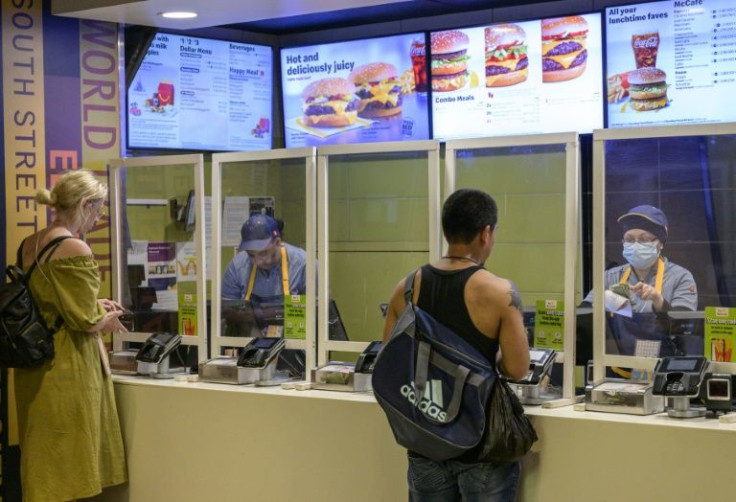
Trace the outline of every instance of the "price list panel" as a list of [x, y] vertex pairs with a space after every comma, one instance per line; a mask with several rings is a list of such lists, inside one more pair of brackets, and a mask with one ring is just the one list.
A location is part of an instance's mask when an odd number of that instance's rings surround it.
[[719, 8], [712, 10], [713, 38], [713, 45], [714, 85], [721, 84], [733, 84], [736, 80], [736, 3], [732, 6]]
[[606, 12], [607, 36], [607, 79], [608, 127], [729, 122], [736, 120], [736, 107], [728, 105], [736, 89], [736, 4], [731, 0], [674, 0], [609, 8]]
[[158, 33], [147, 52], [128, 92], [128, 146], [132, 148], [203, 150], [218, 151], [268, 149], [272, 147], [271, 117], [273, 76], [272, 51], [270, 47], [162, 33]]

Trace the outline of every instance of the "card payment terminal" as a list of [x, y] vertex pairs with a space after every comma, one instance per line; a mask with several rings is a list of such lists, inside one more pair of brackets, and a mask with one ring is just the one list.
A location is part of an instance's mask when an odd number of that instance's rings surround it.
[[529, 370], [523, 379], [514, 382], [523, 385], [539, 385], [542, 379], [548, 372], [552, 365], [555, 359], [555, 349], [541, 349], [533, 348], [529, 350], [530, 362]]
[[546, 386], [540, 385], [544, 377], [550, 370], [555, 359], [555, 350], [546, 348], [542, 349], [535, 348], [531, 348], [529, 352], [530, 358], [530, 363], [528, 372], [522, 379], [515, 381], [509, 381], [510, 386], [517, 394], [522, 404], [531, 405], [539, 405], [546, 401], [560, 397], [559, 395], [553, 395]]
[[[156, 378], [173, 378], [172, 372], [176, 372], [171, 368], [169, 355], [180, 345], [182, 339], [180, 335], [171, 333], [154, 333], [147, 339], [139, 350], [135, 358], [137, 365], [137, 373], [150, 376]], [[184, 371], [184, 367], [176, 369], [179, 372]]]
[[285, 346], [285, 339], [278, 337], [254, 337], [242, 350], [237, 362], [238, 366], [250, 368], [265, 368], [270, 362], [274, 360]]
[[181, 344], [181, 336], [177, 334], [167, 333], [155, 333], [149, 337], [140, 349], [136, 357], [136, 361], [148, 363], [159, 363], [177, 347]]
[[376, 360], [377, 356], [381, 349], [383, 344], [381, 341], [372, 341], [361, 354], [358, 359], [355, 366], [355, 373], [372, 373]]
[[655, 367], [653, 381], [653, 394], [672, 398], [673, 407], [668, 410], [668, 415], [677, 418], [691, 418], [705, 415], [705, 409], [690, 408], [690, 398], [698, 396], [701, 383], [708, 368], [708, 361], [703, 356], [686, 356], [684, 357], [665, 357], [660, 359]]
[[654, 371], [653, 394], [662, 395], [669, 397], [680, 396], [694, 397], [699, 394], [699, 388], [707, 367], [707, 360], [703, 357], [663, 357], [657, 364]]

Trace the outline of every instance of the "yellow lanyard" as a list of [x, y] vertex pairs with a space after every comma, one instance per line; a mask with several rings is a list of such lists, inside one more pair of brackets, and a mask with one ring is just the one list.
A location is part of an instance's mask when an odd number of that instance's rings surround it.
[[[285, 295], [290, 294], [287, 255], [285, 247], [286, 246], [280, 245], [281, 260], [282, 284], [283, 294]], [[253, 290], [257, 269], [255, 261], [251, 257], [253, 264], [248, 285], [247, 291], [245, 296], [245, 300], [249, 301]]]
[[[658, 260], [656, 276], [655, 281], [655, 290], [661, 294], [665, 267], [663, 258], [660, 257]], [[625, 284], [627, 283], [633, 268], [629, 265], [622, 276], [620, 283]]]

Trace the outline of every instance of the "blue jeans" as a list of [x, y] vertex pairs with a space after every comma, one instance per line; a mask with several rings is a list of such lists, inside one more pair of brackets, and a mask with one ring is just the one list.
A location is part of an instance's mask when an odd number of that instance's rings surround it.
[[514, 502], [519, 483], [521, 469], [520, 462], [504, 463], [464, 463], [452, 460], [439, 462], [424, 458], [409, 456], [409, 464], [407, 476], [410, 494], [410, 502]]

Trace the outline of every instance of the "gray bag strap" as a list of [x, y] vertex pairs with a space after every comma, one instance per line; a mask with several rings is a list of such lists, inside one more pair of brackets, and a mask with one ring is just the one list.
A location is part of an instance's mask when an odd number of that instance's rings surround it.
[[470, 370], [466, 367], [458, 365], [456, 366], [455, 383], [453, 390], [453, 397], [446, 411], [446, 422], [451, 422], [455, 419], [459, 412], [463, 396], [463, 391], [470, 372]]
[[405, 286], [404, 297], [407, 304], [412, 304], [414, 279], [419, 269], [417, 269], [408, 274], [405, 280]]
[[453, 396], [445, 412], [445, 420], [439, 421], [425, 414], [425, 418], [431, 422], [440, 425], [452, 422], [457, 416], [459, 412], [463, 395], [463, 391], [470, 374], [470, 370], [463, 366], [452, 363], [436, 353], [432, 353], [430, 344], [426, 342], [420, 341], [419, 345], [416, 363], [415, 376], [415, 390], [417, 396], [423, 396], [425, 391], [427, 382], [428, 368], [431, 360], [435, 361], [440, 360], [445, 363], [440, 366], [454, 377]]
[[417, 396], [423, 396], [426, 388], [428, 373], [428, 368], [431, 355], [431, 347], [427, 342], [419, 341], [415, 366], [415, 371], [414, 382]]
[[[452, 374], [458, 365], [442, 356], [436, 352], [433, 352], [430, 360], [431, 364], [439, 368], [448, 373]], [[478, 374], [470, 374], [467, 380], [468, 385], [480, 386], [486, 379]]]

